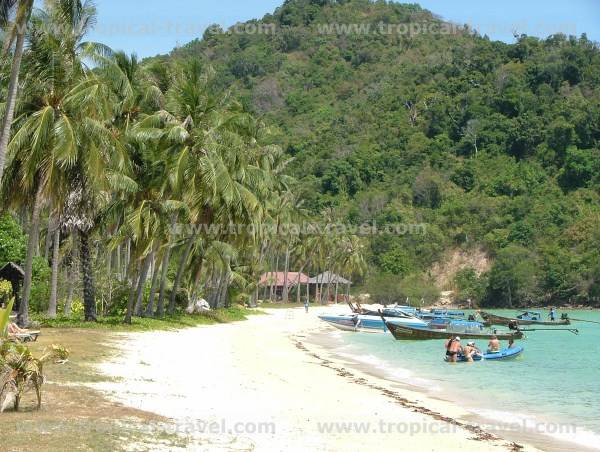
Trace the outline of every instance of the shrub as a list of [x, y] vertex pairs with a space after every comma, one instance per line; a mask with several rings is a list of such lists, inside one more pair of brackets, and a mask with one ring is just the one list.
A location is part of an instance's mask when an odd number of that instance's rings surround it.
[[367, 281], [365, 289], [370, 294], [371, 298], [374, 302], [386, 305], [404, 302], [400, 287], [401, 279], [399, 276], [387, 274], [382, 274], [380, 275], [372, 275]]
[[457, 289], [456, 299], [460, 302], [464, 302], [468, 300], [478, 303], [483, 299], [487, 285], [487, 279], [486, 275], [478, 276], [473, 268], [470, 267], [459, 270], [454, 277], [454, 283]]
[[0, 303], [4, 303], [8, 302], [9, 297], [12, 295], [12, 284], [8, 281], [4, 280], [0, 280]]

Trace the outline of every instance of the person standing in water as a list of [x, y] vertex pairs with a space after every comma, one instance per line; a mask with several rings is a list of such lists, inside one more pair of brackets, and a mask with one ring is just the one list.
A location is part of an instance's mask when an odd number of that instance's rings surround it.
[[463, 348], [463, 354], [467, 361], [472, 362], [474, 361], [474, 356], [480, 354], [480, 350], [478, 349], [473, 341], [467, 343], [467, 346]]
[[461, 348], [460, 341], [460, 337], [456, 336], [457, 337], [450, 337], [446, 343], [446, 356], [448, 362], [456, 362], [459, 352], [460, 354]]
[[554, 307], [551, 307], [550, 313], [549, 316], [551, 321], [554, 322], [555, 320], [555, 312]]
[[494, 334], [488, 344], [488, 352], [494, 353], [495, 352], [499, 352], [500, 350], [500, 343], [497, 337]]

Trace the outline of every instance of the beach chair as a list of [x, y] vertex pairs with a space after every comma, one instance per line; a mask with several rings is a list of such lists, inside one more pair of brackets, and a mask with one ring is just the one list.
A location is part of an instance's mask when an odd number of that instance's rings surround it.
[[37, 341], [40, 331], [27, 331], [23, 333], [13, 334], [8, 334], [7, 327], [10, 322], [10, 318], [14, 301], [14, 299], [12, 299], [8, 302], [8, 306], [5, 308], [0, 308], [0, 338], [7, 339], [12, 341], [25, 342], [33, 342]]
[[42, 333], [39, 331], [28, 331], [25, 333], [21, 333], [13, 334], [9, 335], [9, 339], [13, 339], [17, 341], [18, 342], [36, 342], [38, 338], [38, 336]]

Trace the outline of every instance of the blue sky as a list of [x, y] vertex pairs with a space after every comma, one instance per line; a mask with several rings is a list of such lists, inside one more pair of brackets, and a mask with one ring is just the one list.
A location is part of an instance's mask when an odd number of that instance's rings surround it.
[[[274, 10], [284, 0], [96, 0], [99, 15], [97, 27], [91, 38], [107, 44], [113, 48], [136, 53], [142, 57], [168, 52], [177, 45], [182, 45], [201, 35], [207, 25], [217, 23], [226, 27], [238, 22], [260, 17]], [[579, 35], [585, 31], [589, 38], [600, 42], [600, 1], [596, 0], [495, 0], [420, 0], [419, 4], [446, 19], [461, 24], [468, 23], [492, 38], [512, 42], [513, 31], [543, 37], [556, 32]]]

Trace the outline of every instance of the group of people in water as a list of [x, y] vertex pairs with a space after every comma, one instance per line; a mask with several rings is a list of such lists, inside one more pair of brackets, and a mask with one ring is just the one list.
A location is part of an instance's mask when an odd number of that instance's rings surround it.
[[[474, 361], [474, 356], [483, 354], [481, 351], [476, 345], [474, 341], [470, 341], [464, 346], [462, 346], [460, 336], [451, 336], [446, 343], [446, 358], [448, 362], [457, 362], [460, 356], [471, 362]], [[498, 353], [501, 349], [501, 344], [496, 335], [493, 335], [488, 343], [487, 353]], [[508, 348], [511, 348], [515, 346], [513, 339], [509, 339]]]

